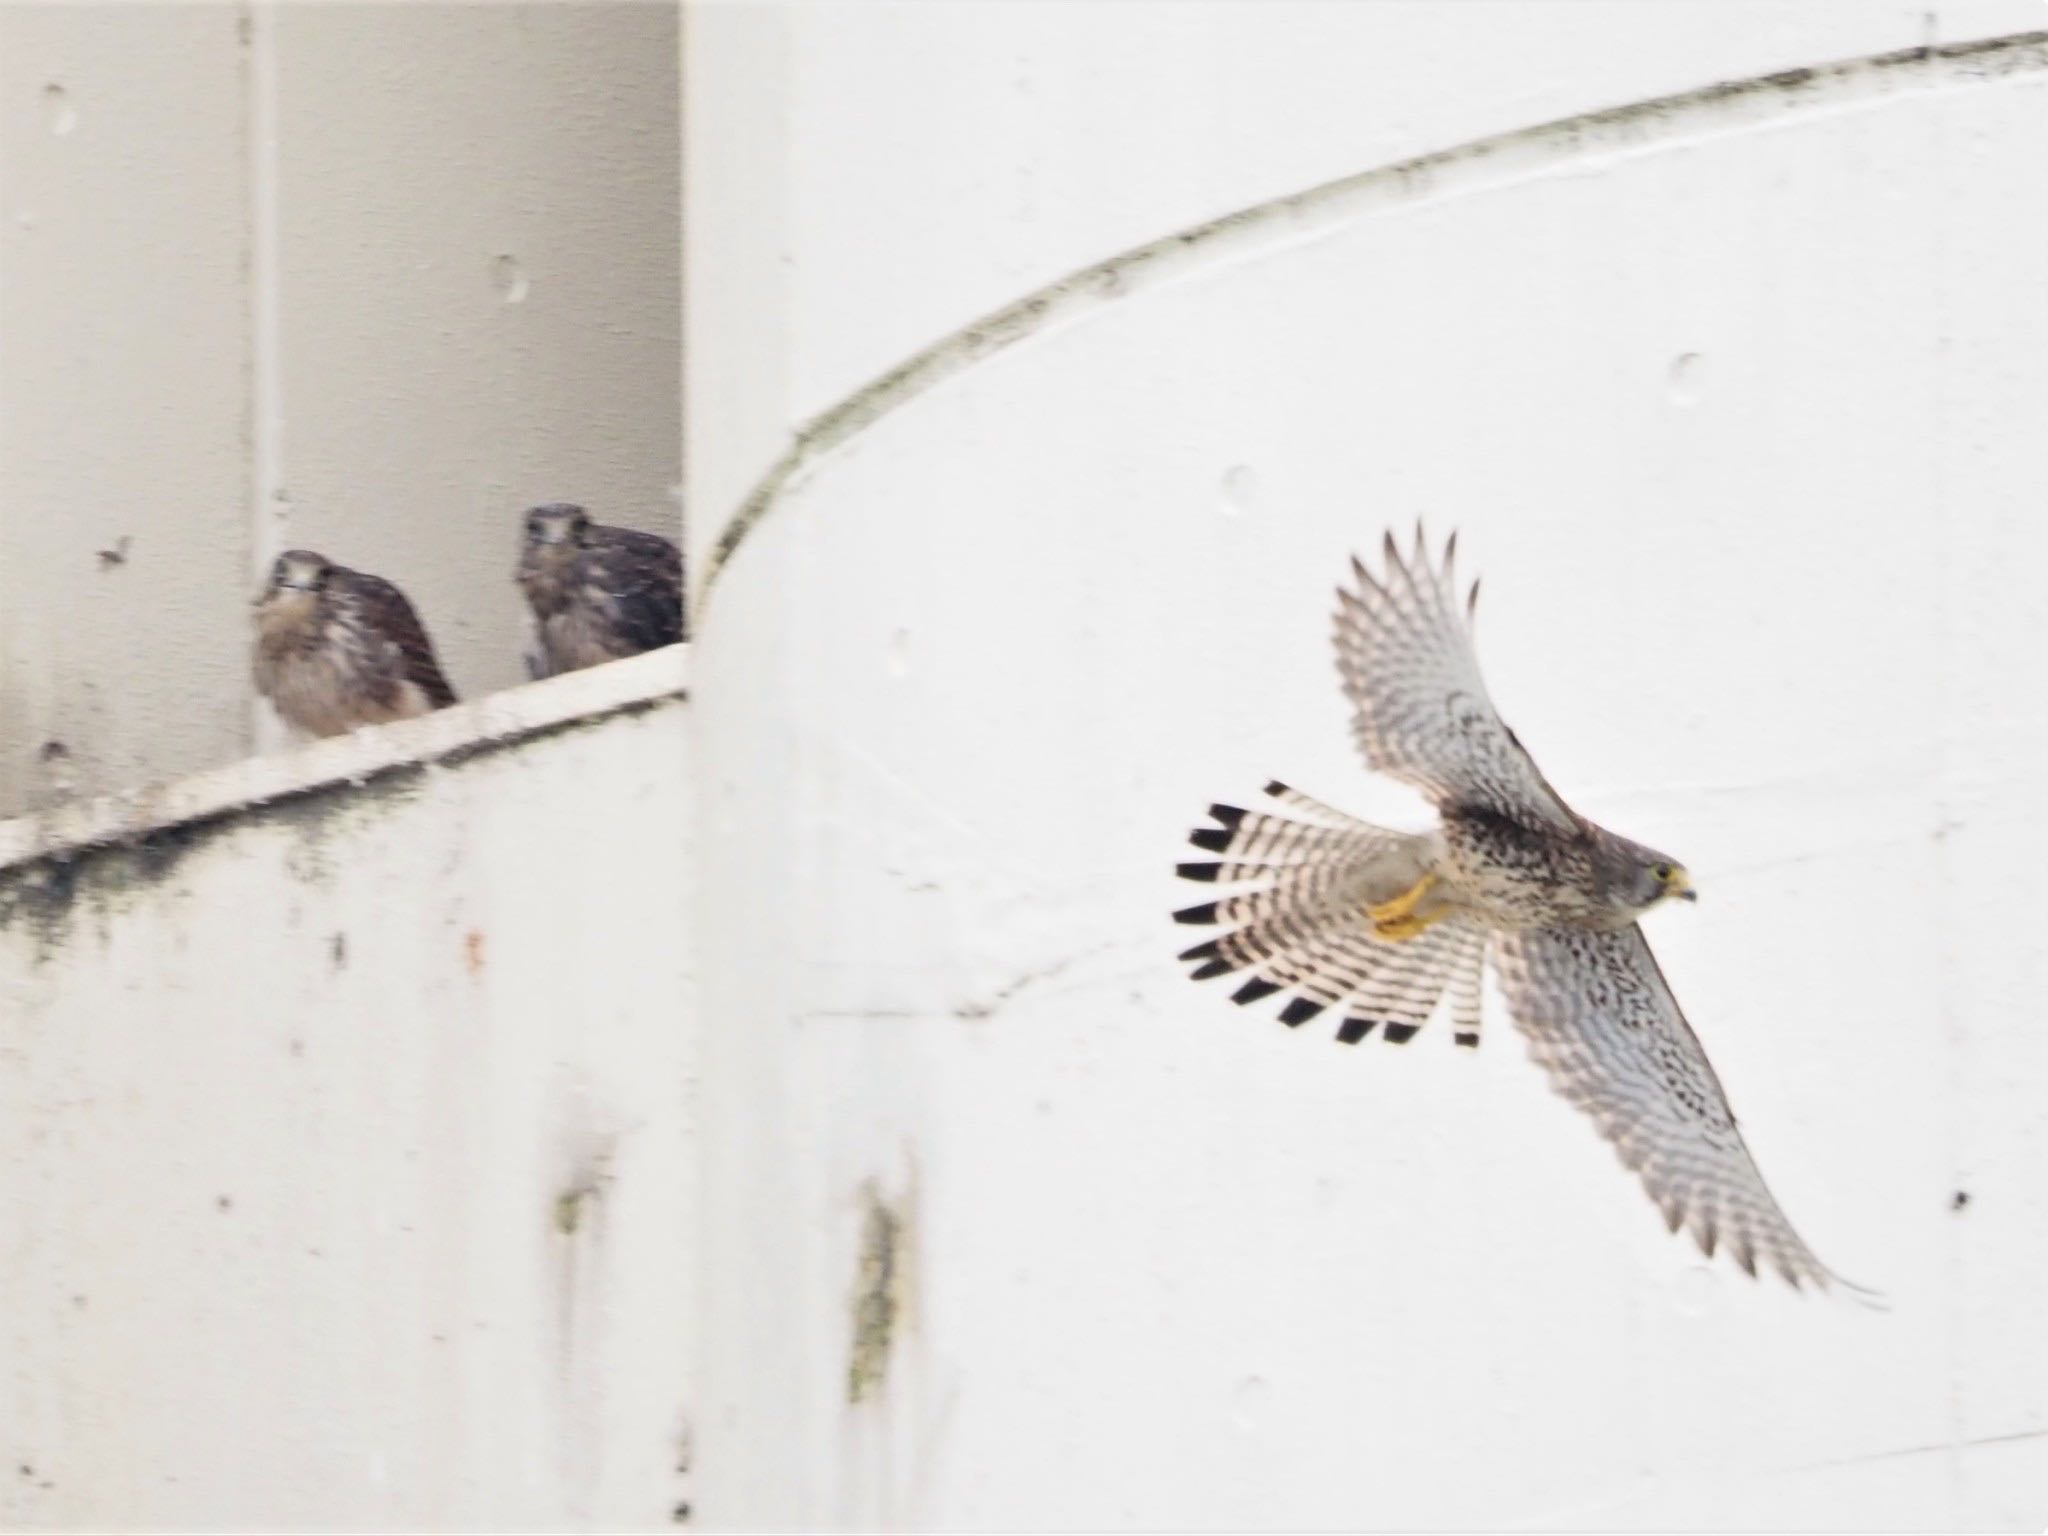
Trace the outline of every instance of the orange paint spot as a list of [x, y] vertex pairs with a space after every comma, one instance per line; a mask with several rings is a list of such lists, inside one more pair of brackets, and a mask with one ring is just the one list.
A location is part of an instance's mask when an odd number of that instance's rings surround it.
[[479, 930], [469, 930], [464, 939], [464, 956], [466, 968], [473, 977], [481, 974], [485, 961], [485, 935]]

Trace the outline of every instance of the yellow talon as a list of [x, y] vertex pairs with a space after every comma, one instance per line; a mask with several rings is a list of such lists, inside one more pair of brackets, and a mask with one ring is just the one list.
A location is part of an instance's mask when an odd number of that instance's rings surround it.
[[1405, 892], [1385, 902], [1367, 905], [1366, 912], [1377, 924], [1389, 923], [1411, 916], [1437, 883], [1436, 874], [1425, 875]]
[[1373, 931], [1377, 937], [1397, 941], [1409, 939], [1419, 934], [1441, 918], [1443, 914], [1439, 913], [1426, 917], [1413, 917], [1373, 923]]
[[1438, 877], [1432, 873], [1425, 875], [1405, 892], [1385, 902], [1367, 905], [1366, 912], [1378, 937], [1397, 941], [1412, 938], [1448, 914], [1448, 907], [1422, 914], [1417, 910], [1435, 888]]

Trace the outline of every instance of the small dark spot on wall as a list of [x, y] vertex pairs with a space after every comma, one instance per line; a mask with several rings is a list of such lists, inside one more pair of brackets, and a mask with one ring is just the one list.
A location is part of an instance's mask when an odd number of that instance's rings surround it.
[[225, 1212], [232, 1210], [233, 1206], [233, 1200], [229, 1195], [223, 1194], [216, 1197], [215, 1205], [218, 1210]]
[[25, 1462], [19, 1465], [17, 1470], [20, 1476], [25, 1477], [34, 1477], [34, 1469], [32, 1465]]
[[1233, 517], [1258, 511], [1261, 496], [1260, 479], [1255, 469], [1249, 464], [1236, 464], [1227, 468], [1221, 477], [1222, 509], [1224, 515]]
[[1959, 1212], [1966, 1208], [1970, 1202], [1971, 1196], [1967, 1191], [1958, 1189], [1954, 1193], [1951, 1200], [1951, 1211]]
[[124, 566], [127, 562], [132, 541], [130, 536], [122, 535], [112, 546], [98, 549], [96, 555], [101, 571], [108, 571]]
[[1667, 384], [1670, 396], [1675, 405], [1688, 406], [1698, 404], [1705, 391], [1706, 358], [1701, 352], [1686, 351], [1678, 354], [1667, 368]]
[[289, 1043], [289, 1052], [294, 1057], [303, 1057], [305, 1053], [304, 1041], [299, 1038], [292, 1038]]
[[38, 752], [40, 759], [45, 762], [51, 762], [67, 759], [70, 755], [70, 750], [63, 741], [56, 739], [45, 740]]
[[79, 114], [66, 87], [61, 82], [53, 81], [44, 85], [43, 94], [46, 129], [53, 136], [62, 137], [70, 135], [77, 127]]
[[480, 976], [485, 966], [486, 950], [486, 937], [482, 931], [472, 929], [465, 934], [463, 943], [464, 965], [471, 977]]
[[331, 936], [329, 946], [330, 961], [333, 968], [339, 970], [346, 967], [348, 959], [348, 946], [346, 932], [336, 932]]
[[71, 1300], [74, 1308], [80, 1310], [86, 1309], [89, 1303], [86, 1294], [74, 1294]]
[[687, 1523], [691, 1517], [691, 1506], [686, 1502], [679, 1502], [674, 1507], [671, 1513], [671, 1519], [673, 1523], [680, 1524]]
[[522, 264], [514, 254], [506, 253], [495, 257], [492, 263], [492, 280], [502, 303], [512, 305], [523, 303], [530, 290], [530, 283]]
[[553, 1222], [557, 1231], [565, 1236], [573, 1236], [581, 1225], [583, 1201], [595, 1191], [588, 1188], [576, 1188], [564, 1192], [556, 1197]]

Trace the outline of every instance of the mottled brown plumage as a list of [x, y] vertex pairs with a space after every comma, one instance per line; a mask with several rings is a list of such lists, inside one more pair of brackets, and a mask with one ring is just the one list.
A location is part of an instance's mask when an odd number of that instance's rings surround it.
[[594, 523], [582, 507], [564, 502], [536, 506], [527, 512], [517, 579], [534, 616], [536, 645], [528, 667], [535, 677], [551, 676], [673, 644], [685, 638], [681, 555], [677, 546], [651, 533]]
[[1244, 888], [1175, 916], [1225, 930], [1183, 952], [1198, 979], [1247, 970], [1233, 998], [1241, 1004], [1291, 990], [1280, 1018], [1294, 1027], [1336, 1007], [1341, 1041], [1356, 1043], [1377, 1027], [1388, 1041], [1411, 1039], [1448, 992], [1456, 1043], [1479, 1044], [1481, 974], [1490, 956], [1512, 1016], [1556, 1090], [1591, 1117], [1675, 1228], [1684, 1223], [1707, 1255], [1724, 1243], [1748, 1273], [1768, 1265], [1790, 1282], [1847, 1286], [1813, 1255], [1776, 1205], [1743, 1142], [1713, 1069], [1654, 961], [1636, 919], [1668, 897], [1693, 897], [1685, 871], [1668, 857], [1612, 833], [1570, 810], [1493, 708], [1480, 675], [1468, 628], [1478, 584], [1459, 602], [1453, 538], [1433, 564], [1420, 531], [1406, 559], [1388, 537], [1382, 575], [1353, 560], [1354, 585], [1340, 590], [1334, 640], [1357, 743], [1370, 766], [1420, 788], [1440, 813], [1436, 829], [1414, 835], [1372, 826], [1275, 782], [1269, 812], [1218, 804], [1191, 840], [1219, 859], [1178, 866], [1182, 877]]
[[256, 606], [252, 669], [257, 689], [294, 729], [311, 736], [332, 736], [360, 726], [417, 716], [456, 703], [415, 610], [398, 587], [377, 576], [340, 566], [313, 552], [296, 549], [279, 556]]

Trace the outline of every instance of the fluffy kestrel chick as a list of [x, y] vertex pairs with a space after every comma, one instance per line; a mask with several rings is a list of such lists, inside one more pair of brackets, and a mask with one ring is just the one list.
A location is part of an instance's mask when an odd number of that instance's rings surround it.
[[382, 578], [340, 566], [311, 551], [293, 550], [280, 555], [256, 604], [253, 673], [257, 688], [291, 727], [314, 737], [337, 735], [357, 727], [421, 715], [456, 702], [414, 608], [398, 588]]
[[1218, 804], [1191, 840], [1218, 860], [1179, 865], [1182, 877], [1240, 887], [1237, 893], [1176, 913], [1182, 923], [1222, 924], [1226, 931], [1183, 952], [1198, 978], [1248, 971], [1233, 997], [1240, 1004], [1291, 991], [1280, 1018], [1292, 1027], [1334, 1008], [1340, 1041], [1411, 1039], [1447, 992], [1456, 1043], [1479, 1044], [1481, 970], [1491, 962], [1512, 1017], [1557, 1091], [1591, 1117], [1674, 1229], [1686, 1225], [1706, 1255], [1724, 1245], [1749, 1274], [1768, 1266], [1793, 1284], [1846, 1285], [1814, 1256], [1779, 1208], [1745, 1145], [1718, 1079], [1652, 955], [1637, 919], [1669, 898], [1694, 899], [1687, 872], [1671, 857], [1611, 833], [1569, 808], [1495, 710], [1481, 678], [1468, 627], [1478, 588], [1461, 595], [1453, 570], [1455, 537], [1433, 563], [1419, 531], [1406, 559], [1388, 536], [1379, 575], [1353, 560], [1354, 586], [1340, 589], [1334, 636], [1339, 675], [1353, 710], [1353, 734], [1369, 766], [1420, 789], [1438, 810], [1438, 825], [1419, 834], [1380, 829], [1275, 782], [1267, 811]]
[[666, 646], [684, 639], [681, 551], [675, 545], [653, 534], [594, 523], [582, 506], [553, 502], [527, 511], [517, 580], [534, 614], [537, 647], [528, 664], [535, 677], [551, 676]]

